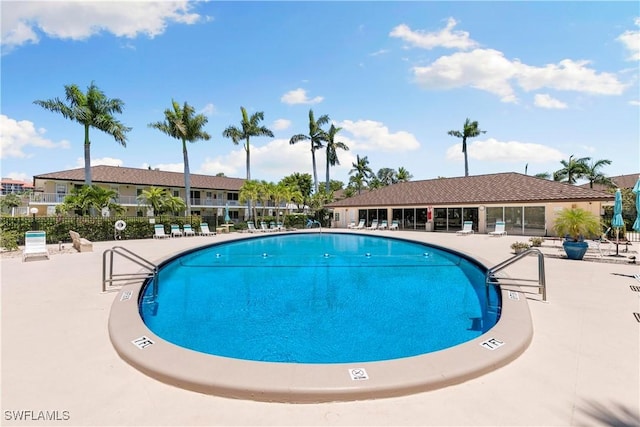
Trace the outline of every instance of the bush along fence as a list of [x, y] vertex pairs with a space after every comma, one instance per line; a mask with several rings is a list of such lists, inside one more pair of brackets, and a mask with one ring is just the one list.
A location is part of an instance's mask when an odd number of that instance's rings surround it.
[[[198, 230], [200, 222], [207, 222], [211, 229], [224, 222], [221, 218], [196, 216], [188, 217], [160, 216], [155, 218], [155, 223], [150, 223], [149, 217], [115, 217], [111, 218], [80, 216], [76, 217], [55, 216], [45, 217], [14, 217], [2, 216], [0, 220], [0, 229], [2, 233], [1, 246], [8, 250], [16, 249], [18, 245], [24, 245], [25, 231], [38, 230], [46, 231], [48, 244], [72, 242], [68, 231], [72, 230], [78, 232], [80, 236], [91, 241], [109, 241], [116, 240], [116, 234], [119, 239], [141, 239], [154, 237], [154, 224], [163, 224], [168, 233], [172, 224], [178, 224], [181, 228], [185, 224], [190, 224], [194, 230]], [[291, 228], [306, 228], [307, 215], [293, 214], [284, 216], [284, 226]], [[115, 223], [120, 220], [126, 221], [126, 229], [116, 232]], [[234, 223], [235, 230], [247, 229], [246, 222]], [[258, 220], [267, 222], [276, 221], [275, 217], [265, 217]]]

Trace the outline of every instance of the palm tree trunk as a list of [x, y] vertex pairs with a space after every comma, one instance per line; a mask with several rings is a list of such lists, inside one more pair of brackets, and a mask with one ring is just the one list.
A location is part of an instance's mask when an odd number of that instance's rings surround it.
[[[249, 138], [247, 137], [245, 146], [246, 156], [246, 171], [247, 181], [251, 180], [250, 165], [250, 153]], [[248, 205], [248, 211], [251, 212], [252, 200], [250, 199], [247, 201]]]
[[190, 186], [190, 176], [187, 147], [186, 144], [186, 140], [182, 139], [183, 146], [184, 168], [185, 188], [186, 210], [187, 217], [191, 215], [191, 209]]
[[84, 159], [85, 185], [90, 186], [92, 185], [91, 169], [90, 148], [89, 129], [89, 125], [85, 125], [84, 151]]
[[467, 152], [466, 137], [463, 137], [462, 148], [463, 154], [464, 152], [465, 171], [465, 177], [468, 176], [469, 172], [468, 171], [468, 161]]
[[327, 194], [329, 194], [330, 184], [330, 170], [329, 151], [327, 147], [326, 158], [326, 178], [325, 189]]
[[318, 184], [317, 171], [315, 155], [315, 151], [313, 148], [313, 141], [312, 143], [312, 150], [311, 148], [312, 158], [313, 173], [314, 181], [314, 190], [316, 194], [318, 191]]

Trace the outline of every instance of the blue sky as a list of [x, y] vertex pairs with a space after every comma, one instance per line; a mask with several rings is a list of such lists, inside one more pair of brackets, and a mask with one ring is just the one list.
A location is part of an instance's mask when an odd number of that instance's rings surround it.
[[[310, 144], [288, 145], [291, 135], [308, 132], [308, 111], [313, 108], [316, 117], [326, 114], [343, 130], [337, 135], [351, 150], [338, 152], [341, 165], [331, 169], [331, 178], [347, 182], [356, 155], [368, 157], [372, 169], [406, 167], [415, 180], [465, 175], [460, 140], [446, 134], [450, 130], [461, 130], [467, 116], [487, 132], [468, 142], [470, 175], [513, 171], [532, 174], [557, 170], [570, 155], [613, 161], [602, 171], [610, 176], [639, 172], [640, 96], [639, 92], [640, 10], [635, 2], [184, 2], [120, 2], [2, 1], [1, 137], [2, 177], [31, 180], [32, 175], [83, 167], [83, 127], [34, 104], [34, 100], [64, 97], [64, 85], [76, 84], [84, 90], [93, 81], [108, 97], [123, 99], [126, 110], [117, 118], [132, 129], [125, 149], [100, 131], [91, 130], [91, 151], [93, 163], [183, 171], [181, 143], [146, 125], [162, 119], [172, 100], [187, 102], [209, 118], [205, 129], [213, 139], [188, 145], [191, 173], [246, 177], [244, 149], [221, 136], [224, 128], [241, 123], [240, 106], [264, 113], [264, 124], [274, 132], [274, 138], [252, 138], [251, 177], [275, 182], [294, 172], [312, 173]], [[323, 182], [325, 174], [324, 150], [316, 154], [319, 180]]]

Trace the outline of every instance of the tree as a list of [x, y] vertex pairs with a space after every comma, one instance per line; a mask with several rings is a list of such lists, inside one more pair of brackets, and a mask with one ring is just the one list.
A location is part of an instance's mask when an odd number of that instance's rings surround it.
[[181, 140], [183, 153], [186, 205], [186, 212], [187, 216], [191, 216], [190, 176], [187, 146], [186, 142], [195, 142], [202, 139], [205, 140], [210, 140], [210, 135], [201, 129], [208, 121], [207, 117], [202, 114], [195, 114], [195, 109], [186, 102], [185, 102], [182, 109], [177, 101], [172, 100], [172, 108], [164, 110], [165, 121], [150, 123], [148, 126], [159, 130], [169, 136], [176, 139]]
[[587, 157], [576, 159], [571, 155], [568, 161], [562, 160], [561, 163], [564, 167], [554, 172], [554, 181], [566, 182], [570, 184], [575, 184], [577, 180], [583, 178], [587, 174], [588, 170], [587, 162], [591, 160], [591, 158]]
[[[239, 194], [239, 199], [240, 203], [244, 203], [249, 201], [258, 199], [259, 193], [259, 181], [253, 180], [246, 180], [240, 189]], [[257, 216], [256, 206], [254, 204], [253, 209], [253, 215], [251, 216], [251, 207], [250, 210], [250, 217], [256, 220]]]
[[[308, 205], [308, 200], [311, 194], [312, 188], [312, 179], [310, 174], [302, 174], [297, 172], [293, 174], [283, 178], [280, 182], [294, 189], [294, 193], [295, 197], [291, 199], [298, 207], [298, 212], [302, 211], [301, 206], [303, 207]], [[295, 192], [297, 189], [297, 195]]]
[[377, 178], [380, 183], [380, 186], [387, 186], [393, 184], [397, 181], [397, 175], [395, 170], [391, 168], [381, 168], [377, 173]]
[[324, 115], [316, 120], [312, 109], [309, 109], [309, 135], [299, 134], [292, 136], [289, 143], [292, 145], [304, 140], [309, 140], [311, 145], [312, 162], [314, 185], [314, 191], [318, 193], [318, 182], [315, 155], [315, 151], [323, 147], [322, 143], [326, 138], [325, 133], [320, 126], [326, 125], [330, 120], [328, 115]]
[[483, 131], [478, 128], [478, 122], [476, 121], [471, 122], [469, 118], [467, 118], [464, 123], [462, 132], [455, 130], [450, 130], [447, 134], [458, 138], [462, 138], [462, 152], [464, 153], [465, 171], [465, 176], [469, 176], [468, 167], [467, 144], [467, 138], [473, 138], [478, 136], [482, 133], [486, 133], [486, 131]]
[[87, 195], [89, 207], [101, 211], [105, 208], [117, 214], [123, 214], [126, 210], [115, 201], [118, 195], [118, 193], [114, 190], [94, 185], [87, 188]]
[[147, 190], [142, 190], [140, 195], [137, 198], [138, 202], [145, 206], [152, 208], [154, 216], [158, 216], [162, 211], [163, 201], [166, 197], [166, 189], [152, 186]]
[[244, 140], [244, 149], [246, 153], [246, 179], [251, 180], [250, 165], [250, 137], [268, 136], [273, 137], [273, 132], [265, 126], [260, 126], [260, 121], [264, 120], [264, 112], [256, 112], [249, 117], [245, 107], [240, 107], [242, 116], [240, 127], [230, 126], [225, 129], [222, 134], [224, 138], [230, 138], [235, 145], [238, 145], [241, 140]]
[[340, 164], [337, 154], [337, 149], [341, 149], [347, 151], [350, 149], [344, 142], [335, 141], [336, 134], [343, 129], [332, 124], [329, 130], [325, 135], [326, 147], [326, 174], [325, 189], [328, 194], [330, 191], [330, 167], [335, 166]]
[[593, 183], [607, 186], [613, 186], [615, 185], [611, 179], [600, 172], [600, 168], [606, 165], [610, 165], [612, 161], [605, 159], [600, 160], [596, 161], [587, 164], [586, 171], [584, 176], [589, 182], [591, 190], [593, 187]]
[[408, 170], [403, 167], [399, 167], [396, 176], [396, 182], [406, 182], [410, 181], [413, 177], [413, 176]]
[[367, 156], [361, 158], [358, 154], [356, 163], [352, 163], [353, 169], [349, 170], [349, 175], [356, 174], [350, 178], [350, 184], [353, 184], [356, 188], [359, 194], [361, 194], [361, 191], [365, 184], [368, 183], [368, 180], [374, 177], [373, 169], [370, 168], [369, 163]]
[[22, 201], [21, 197], [16, 194], [11, 193], [6, 195], [0, 200], [0, 204], [2, 208], [6, 208], [10, 213], [11, 211], [11, 216], [14, 216], [14, 209], [22, 205]]
[[126, 133], [131, 130], [113, 117], [114, 113], [123, 113], [124, 101], [116, 98], [110, 99], [92, 82], [85, 94], [74, 84], [65, 86], [66, 104], [58, 98], [47, 100], [36, 100], [34, 103], [50, 111], [62, 114], [63, 117], [84, 125], [84, 159], [85, 185], [90, 186], [92, 183], [89, 129], [92, 127], [108, 134], [124, 147], [126, 147]]

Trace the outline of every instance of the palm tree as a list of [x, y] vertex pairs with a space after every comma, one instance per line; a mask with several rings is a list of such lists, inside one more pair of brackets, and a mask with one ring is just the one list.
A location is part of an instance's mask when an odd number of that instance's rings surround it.
[[588, 171], [588, 167], [587, 162], [591, 160], [591, 158], [587, 157], [576, 159], [575, 160], [571, 154], [568, 161], [562, 160], [561, 163], [563, 167], [554, 173], [554, 181], [565, 181], [570, 184], [575, 184], [578, 179], [584, 178]]
[[185, 194], [186, 198], [186, 212], [187, 216], [191, 216], [190, 176], [187, 147], [186, 142], [195, 142], [202, 139], [205, 140], [210, 140], [210, 135], [201, 129], [208, 121], [207, 117], [202, 114], [195, 114], [195, 109], [185, 102], [182, 109], [177, 101], [172, 100], [172, 109], [169, 108], [164, 111], [165, 121], [151, 123], [147, 126], [157, 129], [171, 137], [182, 141], [182, 147], [184, 163]]
[[333, 124], [332, 124], [329, 130], [326, 134], [326, 176], [325, 189], [328, 194], [330, 191], [330, 166], [340, 165], [339, 160], [337, 154], [337, 149], [341, 149], [347, 151], [350, 149], [344, 142], [335, 141], [335, 135], [343, 128], [337, 127]]
[[64, 86], [67, 104], [57, 98], [49, 100], [36, 100], [34, 103], [50, 111], [62, 114], [63, 117], [84, 125], [84, 159], [85, 185], [92, 185], [89, 129], [93, 127], [112, 136], [121, 146], [126, 147], [126, 133], [132, 129], [125, 126], [113, 117], [114, 113], [123, 113], [124, 101], [116, 98], [110, 99], [92, 82], [85, 94], [74, 84]]
[[369, 162], [366, 155], [361, 158], [357, 154], [357, 163], [352, 163], [353, 169], [349, 170], [349, 175], [355, 174], [350, 180], [356, 187], [358, 191], [359, 195], [365, 183], [374, 176], [374, 172], [369, 166]]
[[408, 170], [403, 167], [399, 167], [396, 176], [396, 182], [406, 182], [410, 181], [413, 177], [413, 176]]
[[107, 208], [110, 211], [114, 211], [115, 214], [121, 214], [125, 212], [125, 208], [115, 202], [115, 200], [119, 194], [114, 190], [105, 188], [99, 186], [93, 185], [87, 188], [86, 195], [89, 206], [97, 210], [102, 211], [103, 208]]
[[142, 190], [140, 195], [137, 197], [137, 201], [143, 205], [152, 208], [154, 217], [158, 215], [162, 212], [163, 201], [166, 197], [166, 189], [152, 186], [147, 190]]
[[615, 185], [611, 179], [600, 172], [600, 168], [605, 165], [610, 165], [612, 161], [605, 159], [595, 161], [587, 165], [586, 172], [584, 176], [589, 182], [591, 190], [593, 187], [593, 183], [608, 186], [613, 186]]
[[240, 128], [234, 126], [230, 126], [225, 129], [222, 134], [224, 138], [230, 138], [235, 145], [238, 145], [241, 140], [244, 140], [244, 147], [246, 154], [246, 180], [251, 180], [250, 165], [250, 137], [255, 136], [265, 136], [274, 137], [273, 132], [265, 126], [260, 126], [259, 122], [264, 120], [264, 112], [256, 112], [249, 117], [245, 107], [240, 107], [242, 115], [241, 125]]
[[478, 122], [476, 121], [471, 122], [469, 118], [467, 118], [464, 123], [462, 132], [455, 130], [449, 130], [448, 135], [454, 136], [458, 138], [462, 138], [462, 152], [464, 153], [465, 169], [465, 176], [469, 176], [468, 169], [467, 144], [467, 138], [473, 138], [478, 136], [482, 133], [486, 133], [486, 131], [483, 131], [478, 128]]
[[381, 168], [377, 173], [377, 178], [381, 186], [387, 186], [397, 182], [397, 178], [396, 171], [391, 168]]
[[309, 140], [311, 144], [312, 163], [313, 169], [314, 187], [314, 191], [318, 193], [318, 182], [315, 155], [315, 151], [323, 147], [322, 142], [326, 139], [325, 132], [320, 128], [329, 122], [329, 115], [322, 115], [316, 122], [313, 111], [311, 108], [309, 111], [309, 135], [299, 134], [292, 136], [289, 143], [291, 144], [295, 144], [300, 141], [305, 140]]
[[[244, 203], [251, 200], [257, 200], [259, 193], [259, 182], [254, 180], [246, 180], [243, 184], [239, 192], [239, 202]], [[253, 207], [253, 214], [252, 218], [255, 220], [257, 217], [257, 213], [255, 205]], [[251, 207], [250, 209], [250, 218], [251, 216]]]
[[22, 206], [22, 201], [21, 197], [16, 194], [12, 193], [3, 197], [0, 201], [0, 206], [7, 209], [11, 214], [12, 218], [15, 212], [15, 208]]

